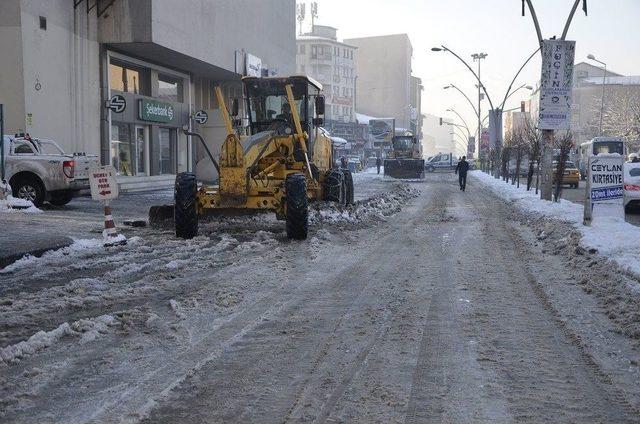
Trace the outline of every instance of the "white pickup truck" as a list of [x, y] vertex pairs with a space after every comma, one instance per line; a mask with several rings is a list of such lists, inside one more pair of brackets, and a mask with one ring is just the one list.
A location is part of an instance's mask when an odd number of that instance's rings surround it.
[[98, 156], [81, 154], [66, 154], [55, 141], [43, 139], [4, 135], [5, 171], [5, 179], [10, 184], [14, 197], [31, 201], [36, 206], [41, 206], [45, 200], [56, 206], [66, 205], [80, 190], [89, 188], [88, 169], [99, 166]]

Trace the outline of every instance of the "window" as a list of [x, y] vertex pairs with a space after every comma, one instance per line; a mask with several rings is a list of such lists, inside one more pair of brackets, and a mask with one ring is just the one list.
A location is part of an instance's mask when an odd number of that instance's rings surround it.
[[299, 47], [299, 53], [301, 54], [305, 54], [306, 50], [304, 43], [303, 45], [302, 43]]
[[119, 175], [129, 176], [134, 175], [133, 163], [131, 144], [132, 139], [131, 134], [131, 129], [129, 124], [123, 123], [113, 122], [111, 128], [111, 146], [110, 150], [111, 158], [111, 163], [114, 167]]
[[318, 55], [318, 46], [313, 45], [311, 48], [311, 58], [316, 59], [317, 59]]
[[41, 30], [46, 30], [47, 28], [47, 21], [46, 17], [40, 16], [39, 19], [39, 26]]
[[180, 79], [158, 74], [158, 91], [157, 98], [175, 102], [182, 102], [182, 80]]
[[20, 140], [22, 141], [15, 140], [13, 144], [14, 144], [14, 154], [34, 154], [34, 150], [33, 147], [30, 142], [29, 142], [25, 140]]
[[159, 166], [157, 172], [159, 175], [166, 174], [175, 174], [175, 169], [176, 156], [175, 147], [175, 129], [163, 128], [159, 128]]
[[353, 59], [353, 50], [351, 50], [350, 53], [350, 59]]
[[135, 67], [116, 61], [112, 61], [109, 66], [109, 80], [111, 90], [115, 90], [125, 92], [137, 94], [149, 95], [149, 71], [145, 69]]

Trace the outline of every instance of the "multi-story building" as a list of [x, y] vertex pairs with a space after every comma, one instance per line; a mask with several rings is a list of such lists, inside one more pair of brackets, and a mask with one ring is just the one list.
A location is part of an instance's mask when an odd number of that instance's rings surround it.
[[[357, 53], [355, 47], [337, 40], [337, 28], [321, 25], [314, 25], [312, 31], [297, 37], [297, 47], [296, 64], [298, 73], [307, 75], [322, 83], [326, 101], [325, 126], [332, 135], [344, 138], [351, 143], [350, 147], [355, 147], [355, 107], [356, 75], [355, 58]], [[361, 150], [361, 146], [352, 150]]]
[[410, 130], [412, 116], [420, 116], [419, 105], [412, 103], [412, 97], [416, 92], [419, 81], [412, 85], [411, 74], [412, 46], [408, 36], [404, 34], [345, 39], [344, 42], [357, 47], [356, 66], [358, 70], [356, 101], [358, 112], [371, 116], [392, 117], [396, 119], [396, 129]]
[[[118, 180], [126, 187], [145, 188], [172, 183], [176, 171], [195, 170], [204, 180], [216, 178], [215, 170], [198, 142], [184, 134], [183, 127], [201, 133], [215, 155], [224, 140], [224, 130], [213, 88], [220, 84], [226, 99], [242, 97], [240, 78], [245, 74], [290, 74], [295, 72], [295, 0], [219, 0], [194, 4], [155, 0], [3, 0], [0, 6], [0, 103], [4, 103], [6, 132], [27, 131], [33, 136], [56, 139], [66, 151], [99, 154], [102, 163], [114, 165], [120, 175]], [[116, 95], [123, 97], [127, 106], [121, 111], [107, 108], [110, 99]], [[191, 117], [196, 110], [208, 112], [209, 120], [200, 126]]]

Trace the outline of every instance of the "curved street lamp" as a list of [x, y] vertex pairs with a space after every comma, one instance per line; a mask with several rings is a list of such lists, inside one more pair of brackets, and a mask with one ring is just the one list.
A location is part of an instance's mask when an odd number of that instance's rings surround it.
[[473, 109], [476, 116], [480, 115], [476, 107], [468, 96], [459, 88], [453, 84], [449, 84], [449, 85], [443, 87], [443, 89], [446, 89], [453, 88], [463, 95]]
[[607, 64], [597, 59], [593, 54], [588, 54], [587, 59], [591, 60], [603, 65], [604, 69], [602, 88], [600, 119], [599, 132], [601, 137], [603, 134], [603, 115], [605, 95], [605, 90], [607, 70]]

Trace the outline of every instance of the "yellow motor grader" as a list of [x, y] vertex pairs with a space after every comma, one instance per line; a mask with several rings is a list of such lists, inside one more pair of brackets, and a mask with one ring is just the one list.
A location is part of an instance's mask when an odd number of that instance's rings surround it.
[[198, 234], [198, 217], [208, 212], [252, 210], [257, 211], [275, 211], [277, 217], [286, 221], [286, 235], [292, 239], [306, 239], [308, 231], [308, 201], [325, 200], [345, 205], [353, 202], [353, 178], [348, 170], [336, 169], [332, 143], [328, 133], [323, 129], [324, 101], [321, 84], [306, 76], [261, 78], [248, 76], [242, 80], [249, 124], [249, 136], [239, 136], [234, 129], [233, 122], [238, 113], [237, 101], [234, 101], [230, 116], [220, 88], [216, 86], [215, 91], [227, 134], [222, 145], [218, 161], [210, 157], [218, 172], [219, 180], [217, 185], [198, 184], [195, 173], [185, 172], [177, 175], [174, 189], [175, 205], [174, 214], [176, 237], [191, 238]]

